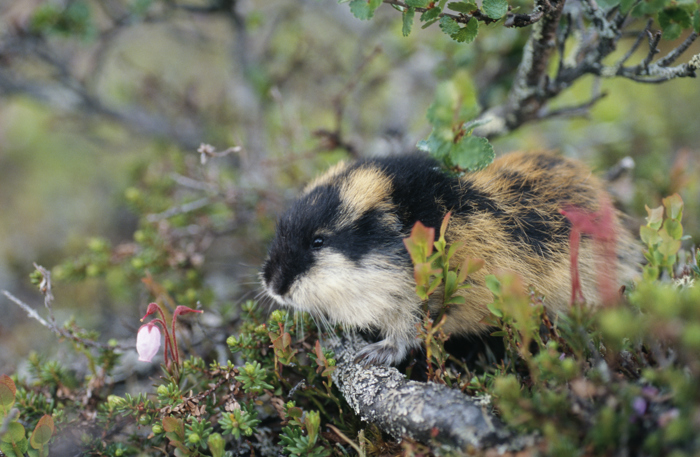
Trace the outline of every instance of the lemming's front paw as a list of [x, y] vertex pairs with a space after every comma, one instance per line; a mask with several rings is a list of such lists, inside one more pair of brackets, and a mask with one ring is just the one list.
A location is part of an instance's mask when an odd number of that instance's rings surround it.
[[370, 344], [359, 351], [355, 358], [355, 362], [366, 365], [394, 365], [400, 363], [406, 355], [407, 349], [405, 346], [397, 345], [387, 339], [371, 344]]

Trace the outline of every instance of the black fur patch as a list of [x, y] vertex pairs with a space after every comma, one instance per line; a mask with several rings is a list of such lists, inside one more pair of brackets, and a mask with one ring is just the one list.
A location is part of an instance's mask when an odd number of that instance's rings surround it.
[[[358, 262], [366, 255], [372, 253], [381, 253], [391, 255], [403, 253], [402, 235], [394, 230], [385, 226], [381, 219], [381, 212], [374, 209], [361, 216], [353, 225], [335, 233], [329, 237], [329, 246], [339, 251], [352, 261]], [[404, 260], [408, 261], [408, 256], [403, 256]]]
[[539, 154], [535, 159], [535, 164], [538, 168], [543, 169], [552, 170], [558, 167], [572, 168], [574, 166], [569, 162], [560, 157], [543, 154]]
[[[520, 172], [505, 169], [501, 178], [509, 182], [508, 192], [505, 198], [511, 199], [515, 206], [523, 209], [501, 217], [507, 232], [515, 239], [526, 245], [530, 246], [541, 255], [549, 255], [553, 246], [558, 246], [564, 243], [569, 234], [570, 225], [565, 217], [558, 213], [549, 213], [536, 210], [546, 204], [558, 203], [561, 199], [546, 198], [537, 190], [542, 186], [535, 183]], [[550, 157], [537, 157], [544, 160]]]
[[331, 230], [333, 222], [338, 213], [340, 198], [338, 190], [332, 186], [321, 186], [314, 189], [308, 194], [300, 198], [282, 215], [278, 222], [276, 235], [271, 244], [267, 261], [263, 267], [263, 279], [272, 289], [276, 293], [280, 295], [286, 294], [296, 278], [310, 269], [314, 263], [314, 252], [312, 244], [319, 230]]

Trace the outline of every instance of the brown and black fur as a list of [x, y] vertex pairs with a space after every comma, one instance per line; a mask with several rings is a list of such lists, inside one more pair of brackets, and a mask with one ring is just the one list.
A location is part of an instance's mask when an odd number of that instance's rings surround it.
[[[484, 258], [485, 266], [471, 278], [472, 287], [461, 292], [467, 303], [450, 309], [444, 331], [457, 335], [480, 334], [488, 328], [481, 322], [488, 313], [486, 305], [494, 299], [484, 284], [484, 277], [496, 271], [514, 271], [544, 295], [546, 308], [553, 313], [567, 307], [571, 291], [569, 260], [569, 223], [559, 210], [571, 206], [595, 212], [605, 194], [601, 182], [581, 163], [545, 153], [530, 154], [515, 153], [501, 157], [484, 170], [456, 178], [443, 172], [436, 162], [421, 154], [338, 164], [307, 186], [301, 196], [281, 218], [261, 275], [266, 292], [282, 305], [309, 312], [322, 320], [353, 328], [378, 330], [383, 340], [366, 347], [362, 355], [369, 362], [398, 363], [416, 343], [415, 327], [423, 305], [416, 294], [411, 262], [402, 242], [416, 222], [438, 229], [447, 211], [454, 212], [446, 235], [448, 243], [459, 241], [465, 243], [454, 258], [455, 263], [467, 257]], [[618, 280], [629, 280], [635, 271], [635, 243], [616, 219], [615, 228], [618, 241]], [[590, 303], [597, 303], [595, 259], [590, 241], [583, 239], [579, 261], [583, 292]]]

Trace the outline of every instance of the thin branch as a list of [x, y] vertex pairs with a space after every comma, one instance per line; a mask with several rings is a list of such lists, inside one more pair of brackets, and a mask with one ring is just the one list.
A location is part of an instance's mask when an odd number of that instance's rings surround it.
[[656, 62], [657, 65], [661, 67], [665, 67], [671, 64], [680, 57], [680, 55], [686, 51], [698, 37], [698, 32], [697, 34], [694, 30], [680, 45], [670, 52], [663, 58]]
[[635, 68], [639, 75], [643, 71], [648, 70], [649, 65], [653, 59], [656, 54], [660, 52], [658, 49], [658, 45], [660, 41], [662, 34], [660, 31], [653, 35], [652, 35], [650, 31], [646, 31], [649, 38], [649, 52], [646, 57], [641, 64], [635, 67]]
[[542, 113], [539, 117], [539, 119], [547, 119], [555, 117], [570, 117], [587, 115], [590, 109], [600, 100], [604, 98], [608, 95], [606, 91], [601, 93], [595, 94], [586, 102], [578, 105], [570, 106]]
[[193, 189], [198, 190], [204, 191], [212, 193], [219, 193], [219, 188], [214, 184], [196, 180], [180, 174], [174, 172], [170, 174], [171, 179], [181, 186]]
[[618, 67], [622, 67], [627, 60], [632, 56], [637, 49], [641, 43], [643, 39], [649, 32], [650, 28], [653, 23], [653, 19], [651, 17], [647, 22], [645, 29], [637, 36], [635, 41], [633, 45], [627, 52], [615, 65]]
[[528, 14], [514, 14], [509, 12], [506, 16], [506, 20], [504, 22], [504, 27], [515, 28], [520, 28], [524, 27], [529, 26], [536, 23], [541, 20], [544, 15], [544, 11], [540, 9], [535, 9], [532, 13]]
[[[696, 72], [700, 67], [700, 53], [691, 58], [689, 62], [673, 67], [664, 66], [660, 65], [662, 61], [647, 66], [643, 73], [639, 72], [643, 64], [629, 68], [622, 67], [617, 70], [614, 75], [627, 78], [637, 82], [657, 84], [662, 83], [675, 78], [682, 77], [696, 77]], [[670, 53], [675, 53], [675, 50]]]
[[27, 312], [28, 316], [34, 319], [60, 337], [64, 337], [84, 346], [89, 347], [112, 350], [117, 349], [126, 350], [127, 348], [121, 345], [111, 345], [81, 338], [60, 327], [51, 324], [44, 319], [31, 307], [16, 297], [6, 290], [1, 292], [9, 299], [16, 304], [26, 312]]
[[150, 222], [156, 222], [181, 214], [192, 212], [212, 204], [216, 199], [209, 197], [204, 197], [197, 200], [178, 206], [170, 208], [164, 212], [153, 214], [149, 214], [146, 219]]
[[572, 17], [570, 13], [566, 13], [566, 24], [562, 27], [561, 32], [557, 34], [558, 50], [559, 58], [557, 74], [560, 74], [564, 68], [565, 64], [565, 60], [566, 42], [569, 38], [572, 26]]
[[[462, 14], [458, 15], [442, 12], [444, 13], [440, 13], [438, 17], [449, 17], [460, 23], [468, 23], [472, 16], [467, 14]], [[410, 8], [405, 2], [398, 0], [383, 0], [383, 3], [390, 5], [397, 6], [404, 8]], [[421, 13], [425, 12], [429, 10], [429, 8], [415, 7], [415, 11]]]
[[42, 325], [46, 327], [54, 332], [58, 334], [56, 327], [48, 322], [39, 315], [36, 310], [35, 310], [25, 303], [16, 297], [6, 290], [3, 290], [3, 294], [8, 298], [19, 306], [27, 313], [29, 317], [35, 319]]

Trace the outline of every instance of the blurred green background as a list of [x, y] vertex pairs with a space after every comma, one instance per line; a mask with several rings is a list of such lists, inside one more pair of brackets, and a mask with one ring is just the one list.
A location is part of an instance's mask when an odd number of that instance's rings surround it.
[[[139, 223], [130, 198], [152, 177], [171, 181], [187, 171], [203, 180], [225, 177], [231, 193], [221, 217], [232, 223], [209, 243], [199, 268], [212, 294], [203, 306], [213, 309], [257, 293], [257, 274], [277, 214], [311, 176], [341, 158], [397, 153], [411, 149], [431, 131], [424, 117], [438, 82], [465, 68], [473, 76], [483, 105], [492, 105], [504, 99], [528, 31], [483, 26], [475, 43], [468, 45], [453, 42], [434, 27], [401, 36], [401, 16], [384, 4], [373, 21], [357, 21], [346, 6], [333, 0], [288, 2], [254, 0], [237, 2], [233, 16], [206, 11], [208, 3], [193, 1], [184, 8], [150, 0], [52, 2], [33, 0], [0, 1], [0, 289], [12, 292], [40, 311], [43, 299], [29, 281], [33, 261], [49, 269], [85, 251], [93, 237], [105, 238], [114, 246], [128, 246]], [[699, 239], [698, 159], [700, 139], [700, 85], [696, 79], [675, 80], [659, 85], [646, 85], [615, 79], [600, 82], [607, 94], [584, 118], [556, 119], [526, 125], [513, 134], [493, 141], [497, 154], [515, 150], [553, 149], [584, 161], [601, 174], [628, 155], [636, 161], [632, 180], [619, 185], [620, 207], [641, 220], [645, 205], [656, 206], [664, 195], [679, 191], [686, 203], [686, 232]], [[119, 290], [117, 279], [97, 275], [84, 282], [57, 281], [55, 311], [59, 323], [74, 315], [81, 326], [102, 332], [104, 337], [130, 338], [149, 299], [143, 286]], [[13, 372], [31, 350], [54, 351], [56, 338], [4, 297], [0, 295], [0, 373]], [[554, 108], [587, 101], [595, 80], [588, 76], [554, 102]], [[199, 165], [198, 143], [210, 143], [220, 150], [239, 144], [243, 151]], [[680, 60], [700, 52], [697, 42]], [[662, 52], [679, 44], [663, 42]], [[643, 48], [631, 60], [645, 58]]]

